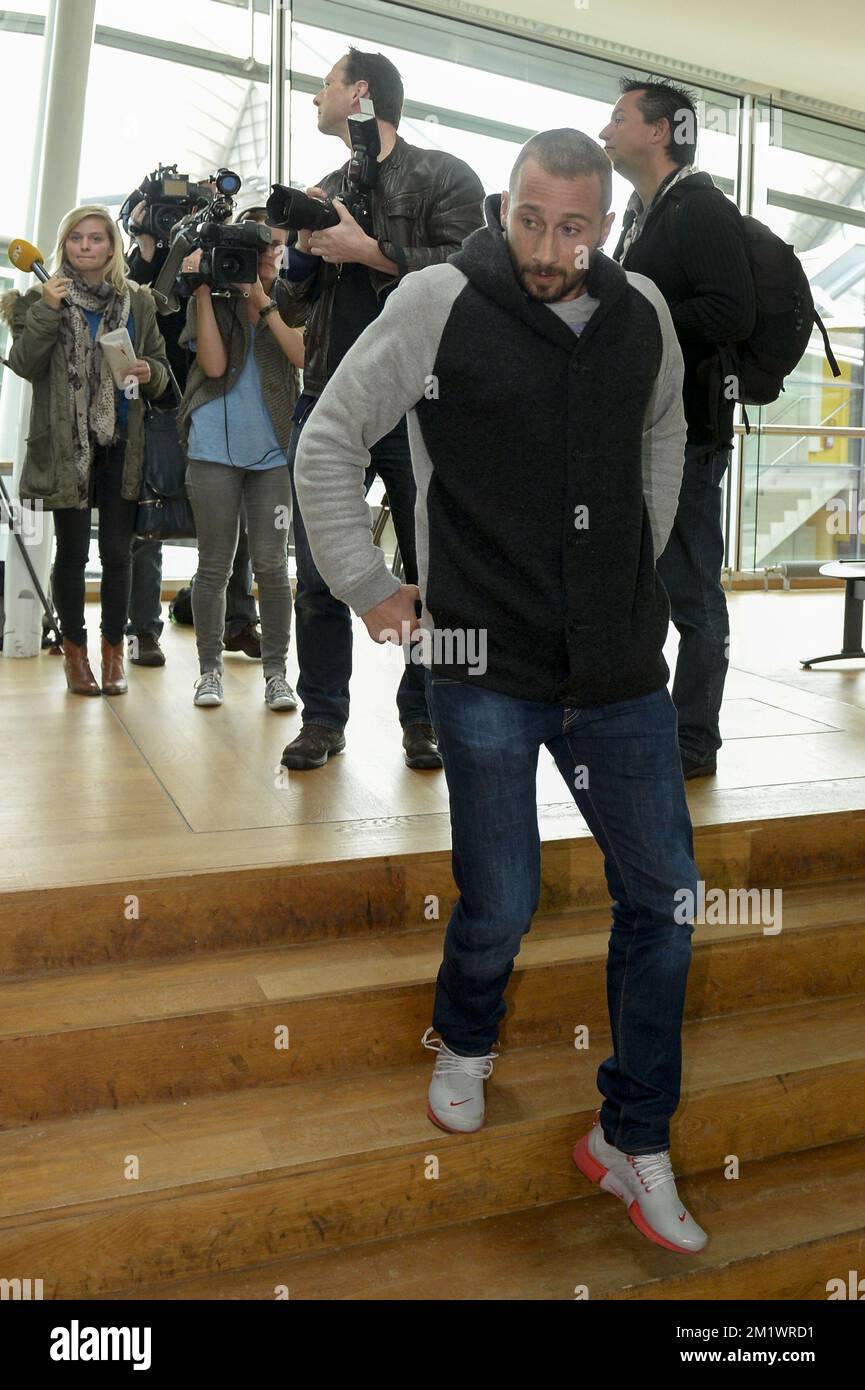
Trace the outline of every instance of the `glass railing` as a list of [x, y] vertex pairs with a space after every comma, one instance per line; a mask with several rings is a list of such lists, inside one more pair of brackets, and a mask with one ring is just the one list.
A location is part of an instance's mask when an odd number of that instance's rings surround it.
[[760, 409], [749, 408], [750, 435], [737, 427], [742, 439], [738, 513], [740, 532], [739, 569], [758, 570], [784, 564], [820, 564], [843, 558], [860, 558], [865, 550], [865, 408], [862, 366], [863, 325], [831, 322], [827, 325], [841, 371], [840, 377], [832, 378], [823, 354], [822, 340], [815, 335], [808, 353], [792, 375], [778, 400]]
[[783, 564], [820, 564], [843, 558], [861, 558], [865, 552], [865, 490], [863, 486], [863, 457], [865, 453], [865, 427], [843, 426], [821, 421], [813, 425], [752, 423], [751, 434], [743, 436], [740, 507], [740, 569], [757, 570]]

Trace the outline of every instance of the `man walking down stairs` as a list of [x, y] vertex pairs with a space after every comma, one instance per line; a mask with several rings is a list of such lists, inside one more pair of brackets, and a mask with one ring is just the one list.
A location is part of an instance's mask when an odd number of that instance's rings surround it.
[[[332, 591], [362, 617], [373, 639], [422, 642], [430, 705], [450, 793], [454, 875], [461, 894], [447, 929], [432, 1021], [440, 1038], [423, 1037], [437, 1053], [427, 1113], [443, 1129], [465, 1133], [480, 1129], [512, 965], [538, 905], [541, 878], [535, 775], [541, 746], [548, 748], [602, 851], [613, 912], [606, 981], [614, 1052], [599, 1068], [600, 1114], [573, 1154], [585, 1176], [622, 1200], [639, 1231], [665, 1248], [694, 1254], [708, 1238], [678, 1197], [669, 1150], [669, 1121], [680, 1100], [682, 1022], [693, 926], [674, 911], [682, 890], [695, 895], [697, 874], [663, 646], [670, 606], [654, 567], [672, 528], [683, 465], [682, 358], [665, 301], [650, 281], [622, 270], [599, 252], [612, 227], [610, 161], [597, 144], [575, 129], [537, 134], [520, 151], [505, 194], [486, 198], [486, 222], [447, 263], [406, 277], [342, 362], [323, 394], [300, 446], [295, 479], [313, 554]], [[369, 447], [407, 413], [418, 495], [419, 587], [398, 584], [371, 539], [362, 488]]]

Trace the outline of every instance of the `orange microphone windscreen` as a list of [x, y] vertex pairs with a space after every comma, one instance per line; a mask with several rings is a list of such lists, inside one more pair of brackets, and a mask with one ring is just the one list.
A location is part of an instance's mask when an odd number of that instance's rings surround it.
[[9, 260], [15, 268], [21, 271], [32, 271], [35, 264], [44, 265], [44, 258], [40, 250], [34, 245], [23, 239], [15, 238], [9, 245], [8, 254]]

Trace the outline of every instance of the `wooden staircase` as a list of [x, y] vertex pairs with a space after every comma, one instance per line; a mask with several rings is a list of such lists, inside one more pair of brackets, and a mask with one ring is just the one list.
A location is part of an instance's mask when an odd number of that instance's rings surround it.
[[[757, 925], [697, 927], [684, 1033], [683, 1099], [673, 1126], [673, 1157], [681, 1194], [712, 1238], [702, 1255], [686, 1258], [651, 1245], [630, 1225], [623, 1205], [587, 1183], [569, 1157], [597, 1107], [596, 1067], [610, 1051], [604, 981], [609, 914], [598, 852], [585, 837], [544, 845], [541, 913], [516, 962], [484, 1129], [471, 1136], [448, 1136], [431, 1125], [424, 1112], [433, 1056], [420, 1048], [454, 890], [446, 854], [139, 882], [0, 896], [0, 1277], [42, 1279], [45, 1297], [383, 1299], [826, 1298], [826, 1280], [865, 1270], [865, 875], [861, 815], [843, 814], [707, 827], [695, 832], [696, 862], [710, 887], [783, 887], [783, 930], [770, 937]], [[580, 1027], [588, 1028], [589, 1047], [574, 1046]]]

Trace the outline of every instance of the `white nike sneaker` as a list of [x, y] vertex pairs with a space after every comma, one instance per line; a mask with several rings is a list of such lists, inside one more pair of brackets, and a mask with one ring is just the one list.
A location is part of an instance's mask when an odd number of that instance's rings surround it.
[[467, 1133], [482, 1128], [485, 1114], [484, 1081], [492, 1073], [492, 1064], [498, 1053], [475, 1057], [464, 1057], [452, 1052], [440, 1038], [429, 1040], [433, 1030], [430, 1026], [421, 1039], [425, 1047], [438, 1053], [429, 1092], [427, 1115], [439, 1128], [452, 1133]]
[[677, 1192], [668, 1150], [649, 1155], [631, 1156], [608, 1143], [596, 1115], [596, 1121], [591, 1131], [577, 1143], [572, 1155], [574, 1163], [587, 1178], [623, 1201], [627, 1206], [629, 1218], [641, 1233], [660, 1246], [680, 1253], [698, 1253], [707, 1244], [708, 1236], [683, 1206]]

